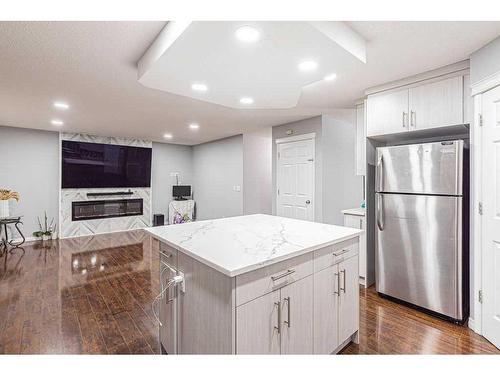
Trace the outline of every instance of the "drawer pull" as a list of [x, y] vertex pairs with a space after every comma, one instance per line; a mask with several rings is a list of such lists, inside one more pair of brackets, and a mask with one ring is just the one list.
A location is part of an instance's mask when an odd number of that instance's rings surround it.
[[171, 258], [172, 256], [172, 254], [169, 254], [164, 252], [160, 250], [161, 251], [159, 251], [161, 255], [165, 256], [167, 258]]
[[284, 273], [277, 276], [271, 276], [271, 278], [273, 282], [280, 279], [292, 274], [296, 272], [295, 271], [294, 269], [290, 269], [285, 272]]
[[343, 249], [343, 250], [336, 252], [335, 252], [331, 255], [335, 256], [339, 256], [346, 253], [350, 251], [350, 249]]

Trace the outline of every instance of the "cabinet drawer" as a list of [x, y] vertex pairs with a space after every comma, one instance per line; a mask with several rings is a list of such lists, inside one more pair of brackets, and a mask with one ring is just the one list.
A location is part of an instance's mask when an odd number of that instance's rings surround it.
[[328, 267], [338, 263], [342, 261], [358, 254], [358, 237], [321, 249], [315, 251], [313, 256], [314, 272], [317, 272]]
[[177, 268], [177, 250], [169, 246], [162, 242], [159, 242], [160, 261], [166, 263], [171, 266], [175, 268]]
[[312, 252], [287, 260], [250, 272], [236, 276], [236, 305], [238, 306], [265, 294], [312, 274], [313, 272], [313, 253]]

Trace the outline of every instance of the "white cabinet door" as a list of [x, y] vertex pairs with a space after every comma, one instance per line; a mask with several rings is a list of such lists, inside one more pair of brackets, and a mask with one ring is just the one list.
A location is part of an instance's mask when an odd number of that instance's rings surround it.
[[458, 76], [435, 82], [430, 83], [415, 87], [409, 89], [410, 128], [410, 131], [464, 124], [463, 107], [463, 76]]
[[356, 105], [356, 147], [355, 154], [356, 166], [356, 175], [365, 175], [366, 163], [366, 158], [365, 156], [366, 152], [365, 131], [364, 104]]
[[359, 329], [359, 308], [358, 257], [354, 256], [346, 260], [339, 264], [339, 280], [340, 284], [339, 313], [339, 334], [338, 339], [340, 344], [346, 340]]
[[339, 282], [338, 266], [336, 265], [322, 270], [314, 274], [314, 350], [314, 354], [330, 354], [336, 349], [339, 343], [338, 338], [338, 297], [339, 289], [338, 280]]
[[280, 291], [276, 290], [236, 308], [236, 350], [237, 354], [280, 354], [280, 339], [278, 331], [278, 305], [280, 302]]
[[314, 143], [314, 139], [305, 140], [278, 144], [278, 160], [277, 183], [278, 194], [277, 197], [277, 215], [285, 217], [313, 221], [314, 219], [314, 203], [313, 199], [314, 189]]
[[367, 119], [367, 136], [373, 136], [386, 134], [399, 133], [408, 131], [408, 89], [401, 90], [384, 93], [369, 95], [367, 99], [367, 109], [366, 113]]
[[313, 354], [313, 276], [311, 275], [287, 286], [281, 289], [282, 326], [281, 335], [281, 354]]
[[500, 86], [482, 94], [482, 107], [483, 127], [482, 142], [483, 174], [481, 183], [483, 191], [483, 207], [482, 259], [482, 284], [483, 294], [482, 327], [484, 336], [500, 349], [500, 185]]

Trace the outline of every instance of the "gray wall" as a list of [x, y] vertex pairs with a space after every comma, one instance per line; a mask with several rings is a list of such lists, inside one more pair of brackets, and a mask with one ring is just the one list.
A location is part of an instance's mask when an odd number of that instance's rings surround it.
[[500, 71], [500, 36], [472, 54], [470, 58], [470, 73], [471, 85], [481, 80]]
[[179, 145], [159, 143], [153, 142], [152, 155], [152, 210], [153, 214], [164, 214], [166, 223], [168, 219], [168, 205], [172, 198], [172, 185], [176, 185], [176, 177], [171, 175], [171, 173], [179, 173], [179, 184], [188, 185], [193, 185], [192, 176], [192, 147]]
[[289, 136], [294, 136], [302, 134], [312, 133], [316, 133], [315, 144], [315, 204], [314, 208], [315, 212], [315, 221], [322, 222], [322, 216], [323, 207], [322, 196], [322, 172], [323, 168], [322, 157], [322, 123], [321, 116], [317, 116], [312, 118], [272, 127], [272, 213], [276, 215], [276, 182], [277, 154], [276, 139], [289, 137], [285, 132], [290, 129], [295, 132]]
[[[197, 208], [197, 219], [200, 220], [241, 215], [243, 212], [243, 200], [242, 196], [243, 182], [243, 137], [241, 135], [199, 145], [193, 147], [193, 196], [196, 202]], [[240, 186], [240, 191], [234, 191], [234, 186]]]
[[323, 163], [323, 222], [331, 224], [343, 225], [343, 216], [341, 210], [349, 208], [360, 207], [362, 200], [362, 176], [356, 176], [355, 155], [355, 144], [356, 134], [355, 130], [356, 118], [355, 109], [351, 110], [338, 110], [335, 114], [323, 116], [322, 121]]
[[58, 220], [59, 178], [59, 134], [55, 132], [44, 131], [0, 126], [0, 151], [1, 155], [0, 168], [0, 187], [19, 192], [21, 197], [19, 203], [10, 200], [10, 211], [12, 215], [23, 215], [23, 224], [22, 229], [25, 236], [32, 237], [32, 233], [38, 229], [37, 216], [43, 217], [45, 210], [48, 217]]
[[267, 127], [253, 132], [243, 134], [243, 214], [253, 214], [257, 213], [272, 214], [272, 127]]

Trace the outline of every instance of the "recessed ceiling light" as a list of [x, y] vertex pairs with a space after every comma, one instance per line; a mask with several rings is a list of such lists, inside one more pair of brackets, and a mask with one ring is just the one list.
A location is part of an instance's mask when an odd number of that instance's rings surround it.
[[60, 126], [64, 125], [64, 122], [60, 120], [56, 119], [52, 119], [54, 120], [51, 120], [51, 124], [55, 126]]
[[54, 107], [58, 109], [66, 110], [69, 109], [69, 105], [68, 104], [64, 102], [57, 101], [53, 103]]
[[236, 37], [241, 41], [246, 42], [255, 42], [259, 39], [260, 35], [259, 31], [253, 27], [249, 26], [243, 26], [239, 28], [238, 28], [235, 33]]
[[240, 99], [240, 103], [245, 104], [252, 104], [254, 101], [254, 99], [250, 97], [244, 97]]
[[189, 126], [189, 128], [194, 130], [199, 129], [199, 124], [195, 123], [191, 123]]
[[198, 91], [203, 92], [207, 91], [208, 89], [207, 85], [202, 83], [195, 83], [191, 85], [191, 87], [194, 91]]
[[311, 71], [316, 69], [318, 65], [319, 64], [315, 61], [311, 60], [304, 60], [306, 61], [302, 61], [298, 66], [299, 69], [303, 71]]
[[162, 136], [166, 139], [172, 139], [173, 135], [172, 137], [172, 134], [168, 133], [166, 133]]
[[324, 80], [327, 81], [331, 81], [336, 79], [337, 77], [338, 76], [334, 73], [330, 74], [324, 77]]

